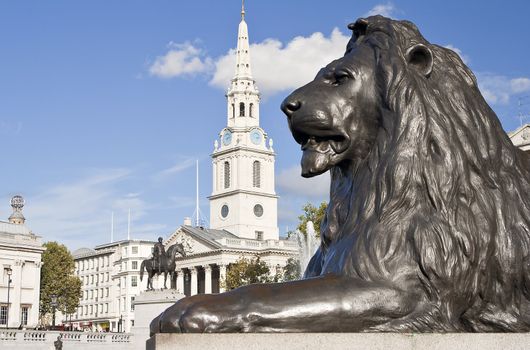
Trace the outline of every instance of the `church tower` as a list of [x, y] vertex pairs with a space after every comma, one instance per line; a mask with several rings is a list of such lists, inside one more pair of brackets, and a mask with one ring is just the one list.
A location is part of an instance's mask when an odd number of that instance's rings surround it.
[[259, 109], [260, 95], [251, 72], [248, 32], [243, 4], [238, 32], [235, 73], [227, 92], [227, 126], [220, 133], [220, 140], [215, 141], [212, 157], [213, 169], [213, 191], [210, 197], [210, 227], [214, 229], [225, 229], [240, 237], [263, 240], [272, 239], [279, 239], [279, 231], [277, 225], [277, 196], [275, 192], [274, 170], [275, 154], [272, 147], [273, 142], [259, 125]]

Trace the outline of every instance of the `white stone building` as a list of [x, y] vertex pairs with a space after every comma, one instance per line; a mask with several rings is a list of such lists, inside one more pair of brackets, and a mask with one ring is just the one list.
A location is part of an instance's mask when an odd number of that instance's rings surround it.
[[133, 302], [137, 294], [146, 289], [147, 277], [140, 281], [140, 268], [142, 260], [150, 258], [154, 241], [137, 240], [131, 239], [96, 246], [95, 249], [83, 248], [76, 250], [73, 254], [75, 262], [75, 273], [82, 281], [82, 295], [77, 312], [71, 319], [63, 320], [63, 323], [72, 323], [74, 328], [116, 332], [121, 331], [129, 332], [134, 323], [134, 313]]
[[524, 124], [515, 130], [508, 133], [509, 136], [513, 144], [519, 148], [526, 153], [530, 155], [530, 124]]
[[14, 196], [11, 201], [13, 212], [7, 222], [0, 220], [0, 274], [0, 328], [6, 327], [13, 328], [21, 327], [26, 328], [35, 328], [39, 320], [39, 303], [40, 285], [41, 257], [44, 250], [42, 246], [41, 237], [35, 235], [25, 224], [25, 220], [22, 210], [25, 201], [19, 196]]
[[175, 243], [184, 243], [189, 255], [184, 258], [177, 258], [177, 272], [176, 279], [173, 283], [177, 290], [188, 295], [200, 293], [215, 293], [223, 290], [219, 282], [223, 279], [230, 264], [235, 262], [242, 256], [249, 258], [259, 256], [262, 261], [266, 262], [275, 274], [277, 267], [284, 267], [288, 258], [297, 256], [298, 248], [296, 242], [280, 239], [277, 221], [277, 203], [278, 197], [275, 192], [275, 174], [274, 170], [275, 154], [272, 140], [260, 126], [260, 94], [251, 73], [250, 51], [247, 25], [244, 18], [245, 14], [243, 7], [238, 32], [235, 74], [226, 93], [227, 101], [227, 126], [220, 131], [219, 139], [215, 141], [212, 157], [213, 177], [213, 190], [210, 198], [210, 228], [193, 227], [189, 221], [179, 228], [164, 241], [166, 247]]

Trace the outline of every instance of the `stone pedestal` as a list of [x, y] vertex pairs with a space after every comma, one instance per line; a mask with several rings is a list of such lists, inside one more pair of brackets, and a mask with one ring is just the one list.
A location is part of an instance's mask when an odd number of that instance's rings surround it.
[[509, 334], [505, 333], [489, 333], [473, 334], [469, 333], [425, 334], [369, 333], [291, 333], [285, 334], [271, 333], [251, 334], [157, 334], [147, 341], [147, 350], [164, 350], [183, 349], [190, 350], [199, 349], [203, 350], [242, 349], [251, 350], [271, 349], [308, 350], [312, 349], [355, 350], [424, 350], [453, 350], [457, 349], [474, 350], [497, 350], [501, 349], [520, 350], [528, 350], [530, 345], [530, 333]]
[[175, 290], [169, 289], [164, 290], [146, 291], [137, 295], [133, 303], [134, 305], [134, 326], [131, 331], [134, 335], [134, 340], [135, 348], [141, 349], [145, 349], [145, 342], [149, 337], [149, 328], [151, 321], [166, 309], [172, 305], [178, 300], [185, 297], [185, 295], [179, 293]]

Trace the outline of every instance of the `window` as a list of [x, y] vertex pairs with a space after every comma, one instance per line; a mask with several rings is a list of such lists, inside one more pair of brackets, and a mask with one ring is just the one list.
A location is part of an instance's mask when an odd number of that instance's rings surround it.
[[105, 313], [108, 313], [109, 309], [108, 305], [110, 304], [106, 303], [105, 304]]
[[221, 209], [221, 215], [224, 219], [225, 218], [227, 217], [229, 213], [229, 209], [228, 205], [224, 204]]
[[94, 282], [94, 275], [91, 275], [90, 278], [90, 283], [93, 284]]
[[109, 288], [107, 287], [106, 289], [105, 296], [108, 297], [109, 297]]
[[249, 116], [252, 117], [253, 117], [253, 103], [250, 103], [249, 108]]
[[131, 297], [131, 311], [134, 311], [134, 303], [135, 297], [133, 297], [135, 296]]
[[133, 287], [137, 287], [138, 284], [137, 280], [137, 276], [131, 276], [131, 286]]
[[21, 324], [24, 326], [26, 326], [28, 323], [29, 307], [27, 306], [23, 306], [21, 309]]
[[256, 161], [253, 162], [253, 186], [258, 188], [261, 187], [261, 177], [260, 179], [261, 166], [260, 162], [256, 160]]
[[109, 272], [107, 272], [106, 275], [106, 281], [109, 282]]
[[258, 240], [263, 240], [263, 231], [255, 231], [257, 241]]
[[90, 314], [93, 314], [94, 309], [93, 311], [93, 305], [90, 305]]
[[0, 308], [0, 323], [1, 325], [5, 325], [7, 322], [7, 309], [8, 311], [7, 305], [1, 305]]
[[261, 217], [263, 214], [263, 210], [264, 212], [262, 205], [258, 204], [255, 205], [253, 210], [256, 217]]
[[132, 254], [138, 254], [138, 246], [133, 246], [132, 249]]
[[138, 268], [138, 262], [136, 261], [132, 261], [132, 268], [133, 270], [137, 270]]
[[224, 188], [229, 188], [230, 186], [230, 165], [228, 161], [225, 161], [224, 164]]
[[240, 116], [242, 117], [245, 116], [245, 105], [242, 101], [239, 105]]
[[235, 116], [235, 106], [232, 102], [231, 106], [232, 108], [232, 118], [236, 117]]

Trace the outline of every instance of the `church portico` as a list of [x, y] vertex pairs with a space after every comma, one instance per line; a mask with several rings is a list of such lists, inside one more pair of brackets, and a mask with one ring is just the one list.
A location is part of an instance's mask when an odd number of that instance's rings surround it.
[[284, 267], [287, 259], [296, 256], [298, 251], [296, 242], [282, 239], [276, 240], [258, 240], [241, 238], [225, 230], [218, 230], [185, 225], [178, 228], [164, 243], [165, 247], [178, 243], [182, 243], [186, 252], [186, 257], [177, 256], [176, 261], [176, 271], [172, 285], [179, 292], [188, 296], [206, 293], [217, 293], [225, 291], [222, 284], [230, 265], [237, 262], [241, 257], [250, 258], [258, 257], [269, 266], [271, 273], [275, 274], [277, 266]]

